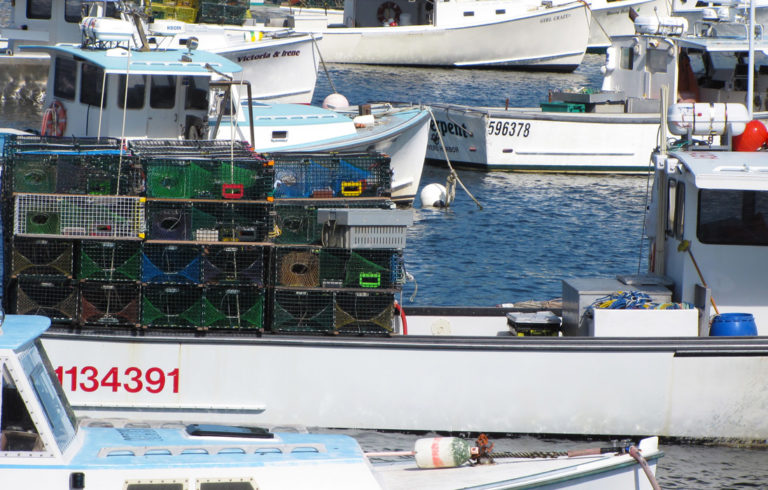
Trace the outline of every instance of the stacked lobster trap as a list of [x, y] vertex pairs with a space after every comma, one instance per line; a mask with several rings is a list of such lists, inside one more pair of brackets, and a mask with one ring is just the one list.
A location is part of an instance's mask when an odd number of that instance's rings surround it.
[[221, 142], [139, 140], [123, 148], [115, 139], [57, 139], [21, 136], [6, 140], [3, 182], [6, 310], [14, 313], [46, 315], [57, 325], [94, 328], [193, 329], [235, 329], [258, 332], [330, 334], [334, 333], [379, 334], [391, 331], [394, 296], [404, 282], [403, 248], [410, 212], [391, 209], [389, 158], [376, 153], [255, 155], [246, 145]]

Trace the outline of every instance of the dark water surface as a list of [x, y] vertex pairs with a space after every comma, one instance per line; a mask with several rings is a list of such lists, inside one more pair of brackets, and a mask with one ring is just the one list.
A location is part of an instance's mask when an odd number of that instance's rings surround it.
[[[484, 207], [481, 211], [459, 187], [454, 205], [448, 211], [416, 208], [414, 225], [407, 234], [406, 265], [417, 282], [407, 284], [402, 302], [407, 305], [490, 305], [561, 296], [561, 280], [572, 277], [603, 276], [644, 271], [647, 261], [641, 236], [647, 187], [646, 177], [608, 176], [580, 176], [459, 172], [462, 180]], [[354, 104], [370, 101], [449, 102], [476, 105], [492, 105], [533, 106], [546, 100], [548, 90], [600, 87], [602, 56], [589, 54], [584, 64], [573, 74], [557, 74], [486, 70], [418, 69], [329, 64], [328, 69], [334, 87]], [[768, 450], [697, 445], [676, 441], [661, 441], [666, 455], [659, 463], [658, 476], [662, 488], [699, 489], [768, 488]], [[498, 450], [542, 449], [546, 451], [606, 445], [604, 441], [508, 436], [494, 439]], [[0, 102], [0, 127], [38, 128], [42, 109], [37, 101], [12, 98]], [[359, 439], [365, 450], [410, 450], [418, 435], [345, 430]], [[427, 167], [421, 183], [445, 183], [448, 170]], [[318, 103], [333, 90], [321, 69], [314, 102]]]

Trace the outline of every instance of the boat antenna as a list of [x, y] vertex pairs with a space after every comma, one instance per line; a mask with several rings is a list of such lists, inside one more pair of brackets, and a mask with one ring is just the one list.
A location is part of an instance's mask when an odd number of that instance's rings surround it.
[[750, 120], [753, 118], [753, 113], [754, 97], [753, 93], [754, 75], [754, 48], [755, 26], [755, 7], [754, 0], [750, 0], [749, 20], [748, 69], [747, 98], [747, 107]]
[[320, 59], [320, 62], [333, 93], [338, 93], [331, 79], [325, 63], [321, 52], [313, 33], [309, 33], [310, 36]]

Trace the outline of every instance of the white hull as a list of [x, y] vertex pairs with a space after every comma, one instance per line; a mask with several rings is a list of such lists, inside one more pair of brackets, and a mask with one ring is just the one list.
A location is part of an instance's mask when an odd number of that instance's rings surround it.
[[[541, 112], [537, 109], [502, 108], [490, 109], [443, 105], [434, 105], [433, 109], [451, 164], [485, 170], [630, 173], [647, 172], [649, 168], [649, 156], [657, 144], [659, 114], [614, 114]], [[433, 126], [427, 152], [428, 161], [445, 162], [443, 148]]]
[[[469, 338], [431, 337], [359, 338], [328, 338], [266, 337], [249, 339], [76, 336], [50, 334], [43, 341], [55, 368], [62, 367], [64, 388], [77, 413], [93, 416], [123, 416], [140, 413], [143, 418], [196, 420], [202, 418], [236, 424], [301, 424], [309, 426], [411, 430], [477, 431], [523, 433], [636, 435], [653, 434], [675, 437], [757, 439], [768, 438], [768, 391], [752, 389], [768, 377], [768, 339], [678, 339], [520, 338], [506, 335]], [[129, 368], [144, 373], [151, 369], [179, 375], [130, 394]], [[470, 320], [475, 330], [487, 327], [486, 333], [507, 331], [504, 316]], [[115, 390], [98, 382], [111, 368], [116, 368], [124, 385]], [[448, 330], [461, 328], [461, 319], [447, 319]], [[91, 373], [95, 381], [83, 378]]]
[[[393, 27], [329, 28], [323, 32], [323, 39], [318, 44], [326, 62], [401, 65], [430, 65], [463, 67], [486, 66], [573, 70], [581, 63], [589, 34], [590, 16], [583, 3], [538, 11], [514, 18], [473, 25], [405, 25]], [[536, 32], [536, 42], [531, 41], [532, 32]]]

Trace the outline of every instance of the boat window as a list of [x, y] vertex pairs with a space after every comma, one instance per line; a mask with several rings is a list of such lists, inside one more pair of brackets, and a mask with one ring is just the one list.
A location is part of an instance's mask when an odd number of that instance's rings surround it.
[[158, 75], [150, 77], [151, 81], [150, 96], [150, 108], [167, 109], [171, 109], [175, 106], [176, 90], [176, 77], [169, 75]]
[[57, 57], [55, 60], [54, 73], [54, 96], [62, 99], [74, 100], [75, 96], [75, 90], [76, 72], [77, 64], [74, 60]]
[[27, 408], [11, 376], [6, 367], [2, 366], [0, 378], [0, 385], [3, 389], [0, 393], [0, 451], [40, 451], [44, 448], [32, 421]]
[[498, 9], [494, 12], [498, 15], [501, 15], [506, 13], [506, 10], [504, 9]]
[[253, 490], [256, 488], [251, 481], [203, 481], [199, 483], [198, 490]]
[[668, 236], [672, 236], [674, 228], [675, 212], [677, 204], [677, 180], [670, 180], [668, 184], [668, 192], [667, 207], [665, 231]]
[[682, 240], [684, 231], [685, 205], [685, 187], [682, 182], [678, 182], [676, 194], [676, 203], [674, 209], [674, 236], [678, 239]]
[[703, 243], [714, 244], [768, 246], [768, 191], [755, 191], [703, 189], [699, 192], [697, 238]]
[[128, 75], [127, 92], [126, 94], [126, 75], [119, 75], [119, 80], [117, 98], [117, 104], [120, 109], [127, 107], [129, 109], [140, 109], [144, 107], [145, 94], [146, 90], [146, 79], [145, 75]]
[[81, 71], [80, 102], [86, 104], [94, 106], [98, 106], [103, 103], [102, 107], [106, 107], [107, 95], [105, 90], [102, 98], [102, 90], [104, 86], [104, 69], [91, 64], [83, 63]]
[[205, 83], [202, 77], [190, 77], [184, 77], [182, 83], [186, 88], [185, 105], [185, 109], [189, 109], [208, 110], [208, 91]]
[[51, 19], [52, 5], [52, 0], [27, 0], [27, 6], [26, 11], [28, 19]]
[[82, 19], [83, 4], [82, 0], [65, 0], [65, 11], [64, 13], [65, 21], [71, 23], [79, 23]]
[[288, 131], [273, 131], [272, 134], [272, 140], [286, 140], [288, 135]]
[[466, 17], [469, 17], [474, 16], [474, 11], [466, 11], [462, 14]]
[[157, 481], [159, 482], [145, 482], [127, 483], [125, 487], [126, 490], [185, 490], [186, 486], [184, 482], [175, 481], [177, 482]]
[[662, 49], [648, 48], [647, 55], [646, 67], [650, 73], [666, 73], [668, 62], [670, 58], [669, 52], [667, 48]]
[[633, 47], [625, 47], [621, 49], [620, 62], [620, 68], [626, 70], [632, 70], [634, 66], [634, 57], [635, 53]]
[[24, 371], [27, 376], [41, 406], [59, 449], [63, 452], [75, 436], [76, 419], [65, 397], [59, 381], [56, 376], [38, 338], [34, 345], [19, 354], [19, 360]]

